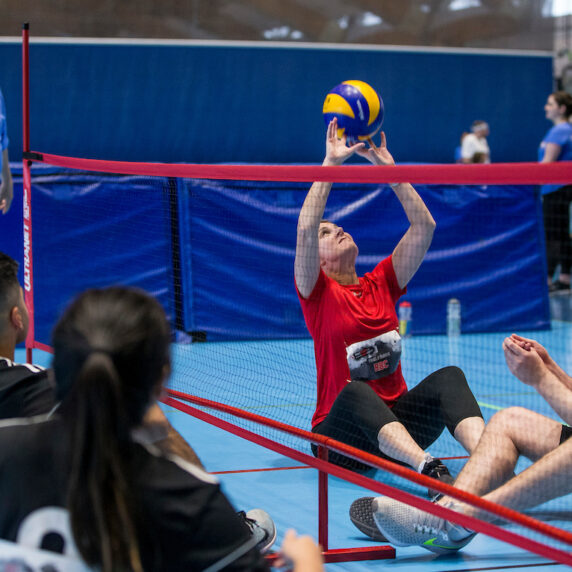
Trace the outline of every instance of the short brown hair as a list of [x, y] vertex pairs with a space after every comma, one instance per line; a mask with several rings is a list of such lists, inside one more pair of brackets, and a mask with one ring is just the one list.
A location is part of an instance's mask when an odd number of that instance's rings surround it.
[[6, 311], [18, 303], [20, 288], [18, 277], [18, 270], [19, 266], [18, 262], [3, 252], [0, 252], [0, 311]]

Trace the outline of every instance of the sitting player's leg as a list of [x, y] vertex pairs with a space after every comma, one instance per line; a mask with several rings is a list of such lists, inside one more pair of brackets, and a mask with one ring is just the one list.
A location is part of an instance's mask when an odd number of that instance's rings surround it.
[[[315, 427], [313, 431], [380, 457], [389, 458], [408, 464], [419, 470], [426, 466], [427, 456], [388, 407], [368, 384], [359, 382], [352, 382], [345, 387], [338, 396], [325, 420]], [[350, 518], [356, 527], [363, 533], [377, 541], [386, 541], [378, 530], [373, 518], [372, 505], [373, 497], [365, 497], [354, 502], [350, 509]], [[328, 458], [330, 462], [358, 472], [365, 472], [372, 467], [334, 451], [328, 451]], [[442, 466], [439, 461], [432, 459], [431, 467]], [[317, 455], [317, 447], [313, 444], [312, 449]]]
[[[479, 495], [484, 494], [483, 498], [512, 509], [522, 511], [552, 499], [572, 492], [572, 481], [568, 478], [572, 469], [572, 430], [552, 419], [520, 407], [514, 407], [500, 412], [491, 419], [498, 427], [488, 427], [483, 436], [482, 455], [480, 444], [476, 453], [467, 464], [461, 475], [460, 488]], [[514, 467], [519, 454], [535, 461], [533, 465], [512, 478], [511, 466]], [[475, 515], [485, 520], [492, 520], [488, 514], [483, 514], [474, 507], [464, 507], [462, 512]], [[486, 471], [480, 467], [480, 460], [490, 465], [489, 472], [496, 472], [496, 479], [486, 475]], [[495, 466], [501, 466], [501, 470], [494, 470]], [[509, 464], [504, 460], [506, 455], [509, 459]], [[493, 450], [487, 453], [484, 448]]]
[[[572, 482], [569, 478], [572, 464], [572, 430], [553, 420], [531, 411], [515, 407], [497, 413], [487, 425], [477, 448], [457, 478], [456, 486], [477, 495], [490, 491], [482, 498], [516, 510], [524, 510], [559, 496], [572, 492]], [[474, 536], [473, 532], [438, 517], [385, 497], [377, 497], [372, 505], [375, 522], [382, 533], [393, 543], [399, 545], [419, 545], [438, 553], [455, 551], [467, 544]], [[461, 503], [449, 497], [443, 497], [439, 503], [464, 513], [491, 521], [496, 517], [471, 506]], [[534, 460], [538, 459], [533, 465], [514, 478], [510, 478], [520, 454]]]
[[[370, 386], [361, 382], [352, 382], [345, 387], [338, 396], [325, 420], [314, 428], [314, 432], [325, 435], [370, 453], [407, 464], [416, 469], [425, 460], [425, 452], [421, 449], [389, 407], [384, 403]], [[363, 470], [371, 467], [331, 451], [330, 461], [357, 470]]]
[[[497, 413], [491, 418], [484, 431], [481, 442], [460, 473], [455, 484], [459, 488], [480, 496], [492, 491], [512, 478], [518, 458], [522, 455], [535, 462], [559, 445], [562, 432], [562, 424], [537, 413], [521, 407], [511, 407]], [[529, 430], [534, 426], [534, 431]]]
[[393, 410], [398, 418], [402, 421], [410, 433], [424, 450], [438, 438], [445, 426], [450, 432], [463, 446], [470, 453], [475, 449], [484, 429], [484, 422], [481, 411], [461, 369], [454, 366], [448, 366], [435, 371], [414, 387], [398, 401]]

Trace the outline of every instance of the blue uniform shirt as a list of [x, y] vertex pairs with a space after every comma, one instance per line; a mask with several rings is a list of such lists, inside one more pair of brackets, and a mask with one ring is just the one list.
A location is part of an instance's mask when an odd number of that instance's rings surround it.
[[3, 164], [3, 151], [8, 147], [9, 143], [7, 132], [6, 117], [6, 111], [5, 104], [2, 92], [0, 91], [0, 179], [1, 181], [1, 176]]
[[[572, 124], [567, 122], [555, 125], [550, 129], [540, 144], [538, 151], [538, 159], [540, 162], [544, 158], [545, 148], [547, 143], [553, 143], [559, 145], [561, 148], [561, 152], [558, 158], [558, 161], [572, 161]], [[542, 194], [546, 194], [554, 191], [563, 186], [561, 185], [542, 185]]]

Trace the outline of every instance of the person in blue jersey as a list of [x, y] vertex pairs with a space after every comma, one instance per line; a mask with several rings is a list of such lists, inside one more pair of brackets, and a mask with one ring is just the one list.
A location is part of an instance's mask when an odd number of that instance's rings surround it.
[[9, 141], [7, 132], [6, 109], [3, 95], [0, 89], [0, 211], [5, 214], [9, 211], [13, 198], [13, 182], [10, 168], [8, 152]]
[[[104, 572], [121, 571], [266, 570], [270, 568], [257, 547], [258, 541], [223, 494], [216, 479], [196, 465], [161, 450], [146, 439], [141, 425], [149, 409], [153, 407], [171, 368], [170, 352], [171, 330], [162, 307], [153, 297], [135, 288], [115, 287], [85, 291], [70, 304], [53, 331], [53, 368], [58, 409], [51, 415], [0, 421], [0, 495], [4, 501], [0, 517], [0, 539], [80, 558], [88, 565]], [[318, 572], [323, 568], [320, 548], [307, 537], [298, 537], [292, 532], [285, 536], [281, 558], [289, 560], [295, 572]]]
[[[572, 244], [570, 236], [570, 204], [572, 200], [572, 179], [569, 185], [543, 185], [541, 190], [543, 195], [543, 210], [546, 239], [546, 249], [548, 272], [548, 286], [550, 291], [570, 290], [570, 272], [572, 264]], [[543, 163], [548, 163], [558, 161], [572, 161], [572, 125], [570, 121], [572, 114], [572, 95], [564, 91], [556, 91], [548, 96], [547, 101], [544, 107], [546, 118], [553, 123], [553, 127], [547, 132], [540, 145], [538, 152], [538, 160]], [[558, 265], [560, 269], [558, 278], [553, 280]]]

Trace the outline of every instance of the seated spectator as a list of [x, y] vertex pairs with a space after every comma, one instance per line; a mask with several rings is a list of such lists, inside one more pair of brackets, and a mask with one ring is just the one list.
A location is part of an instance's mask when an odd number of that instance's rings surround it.
[[18, 263], [6, 254], [0, 252], [0, 419], [30, 416], [47, 413], [56, 405], [53, 387], [48, 378], [48, 371], [41, 367], [29, 364], [20, 364], [14, 363], [16, 345], [24, 341], [27, 335], [29, 318], [22, 290], [18, 280]]
[[459, 145], [455, 148], [454, 157], [455, 163], [463, 163], [461, 154], [462, 144], [463, 140], [468, 133], [467, 131], [463, 131], [460, 138], [459, 143]]
[[[490, 134], [489, 126], [485, 121], [477, 120], [472, 123], [471, 130], [462, 140], [461, 149], [461, 162], [469, 164], [472, 163], [490, 163], [490, 151], [486, 137]], [[475, 160], [475, 154], [480, 153], [478, 160]]]
[[10, 209], [13, 198], [13, 181], [10, 167], [8, 151], [9, 141], [7, 132], [6, 117], [6, 109], [3, 95], [0, 89], [0, 212], [5, 215]]
[[[87, 293], [75, 304], [79, 318], [71, 309], [56, 331], [55, 371], [60, 370], [57, 387], [53, 388], [44, 369], [14, 365], [14, 346], [25, 337], [28, 319], [17, 277], [17, 263], [0, 252], [0, 303], [4, 305], [7, 321], [0, 335], [0, 351], [9, 357], [0, 359], [0, 383], [9, 378], [18, 378], [0, 397], [4, 412], [8, 412], [10, 403], [17, 414], [27, 413], [29, 404], [39, 407], [34, 418], [5, 420], [0, 425], [0, 491], [17, 510], [6, 510], [0, 517], [0, 538], [21, 541], [21, 526], [32, 519], [37, 530], [53, 528], [53, 515], [65, 515], [60, 529], [60, 552], [72, 555], [78, 551], [88, 564], [101, 566], [105, 570], [116, 569], [115, 561], [132, 569], [157, 569], [141, 564], [147, 562], [178, 562], [187, 558], [214, 559], [235, 546], [248, 545], [246, 553], [236, 555], [238, 568], [260, 565], [259, 549], [268, 549], [276, 538], [274, 524], [265, 512], [258, 509], [229, 516], [230, 536], [215, 534], [211, 553], [189, 540], [183, 543], [189, 550], [170, 555], [176, 544], [166, 551], [148, 521], [169, 529], [163, 511], [180, 497], [180, 520], [172, 535], [197, 534], [197, 510], [207, 518], [207, 528], [216, 522], [215, 515], [226, 518], [228, 503], [221, 494], [214, 479], [203, 471], [195, 454], [168, 422], [156, 402], [163, 381], [169, 373], [169, 329], [159, 304], [142, 292], [119, 288]], [[91, 334], [109, 349], [93, 363], [88, 347]], [[307, 547], [309, 541], [295, 537], [285, 546], [296, 552], [299, 543]], [[25, 490], [20, 485], [23, 474], [31, 476]], [[129, 321], [125, 316], [140, 304], [140, 310]], [[61, 399], [61, 406], [52, 414], [36, 415], [54, 408]], [[107, 319], [96, 316], [98, 309], [108, 313]], [[182, 530], [178, 528], [186, 518], [190, 528]], [[112, 547], [109, 540], [117, 534], [118, 543]], [[26, 471], [26, 467], [42, 467], [42, 471]], [[169, 484], [177, 482], [176, 490], [169, 490]], [[19, 393], [27, 399], [10, 399]], [[37, 403], [33, 398], [38, 395], [44, 396]], [[65, 507], [72, 517], [70, 526]], [[21, 440], [26, 446], [13, 446]], [[185, 459], [174, 455], [181, 452]]]

